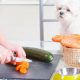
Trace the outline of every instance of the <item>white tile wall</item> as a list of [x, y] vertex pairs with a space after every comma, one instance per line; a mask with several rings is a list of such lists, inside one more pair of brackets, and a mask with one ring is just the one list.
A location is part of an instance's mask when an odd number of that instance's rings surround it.
[[[49, 41], [51, 41], [52, 36], [54, 36], [58, 34], [60, 34], [61, 30], [61, 25], [58, 21], [56, 22], [44, 22], [44, 40]], [[43, 13], [43, 19], [49, 19], [54, 20], [52, 19], [57, 20], [56, 9], [56, 7], [54, 6], [47, 6], [45, 7], [44, 8], [44, 13], [43, 11], [44, 15]]]
[[[39, 4], [39, 0], [0, 0], [0, 4]], [[42, 3], [54, 4], [56, 0], [41, 0], [44, 2]]]
[[43, 18], [46, 19], [56, 19], [56, 10], [55, 6], [47, 6], [43, 8], [44, 12], [43, 10]]
[[45, 22], [44, 25], [44, 39], [47, 41], [53, 41], [51, 40], [52, 38], [52, 37], [58, 34], [60, 34], [60, 27], [61, 27], [59, 22]]
[[[39, 41], [40, 39], [40, 33], [39, 28], [40, 30], [39, 26], [40, 28], [39, 23], [39, 6], [37, 5], [38, 6], [28, 5], [19, 5], [21, 4], [17, 5], [16, 4], [12, 5], [0, 5], [0, 32], [2, 32], [7, 36], [9, 40], [16, 41]], [[51, 41], [52, 36], [53, 36], [60, 33], [60, 27], [61, 27], [59, 22], [45, 22], [44, 25], [44, 40], [47, 41]], [[56, 15], [55, 11], [56, 11], [55, 7], [44, 7], [44, 13], [43, 15], [44, 19], [56, 19]], [[59, 47], [59, 45], [54, 44], [56, 43], [50, 44], [48, 45], [49, 44], [45, 43], [46, 46], [44, 47], [48, 48], [52, 48], [53, 50], [53, 45], [56, 45], [54, 49], [58, 49]], [[49, 4], [50, 3], [54, 2], [52, 3], [54, 3], [55, 0], [53, 1], [54, 0], [50, 0]], [[8, 3], [10, 0], [8, 0], [9, 1], [5, 3]], [[47, 47], [48, 46], [46, 45], [50, 46], [52, 47]], [[20, 1], [18, 0], [17, 0], [18, 2]], [[25, 0], [23, 0], [24, 3]], [[6, 0], [4, 0], [6, 1], [8, 1]], [[10, 1], [12, 1], [14, 0], [12, 0]], [[31, 0], [27, 0], [29, 1]], [[14, 1], [15, 2], [15, 0]]]
[[49, 4], [55, 4], [56, 0], [47, 0], [46, 3]]
[[0, 4], [39, 4], [39, 0], [0, 0]]
[[28, 40], [26, 41], [31, 40], [35, 40], [33, 41], [38, 40], [40, 40], [39, 34], [40, 36], [39, 27], [39, 7], [38, 6], [34, 6], [20, 5], [0, 5], [0, 32], [4, 32], [2, 33], [6, 34], [7, 37], [11, 40], [16, 40], [20, 41], [21, 40], [25, 41]]

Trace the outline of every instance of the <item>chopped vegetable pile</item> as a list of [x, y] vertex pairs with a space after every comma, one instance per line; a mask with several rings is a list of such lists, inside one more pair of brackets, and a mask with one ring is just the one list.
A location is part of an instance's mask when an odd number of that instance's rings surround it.
[[21, 62], [16, 62], [16, 70], [19, 71], [19, 72], [25, 74], [23, 73], [27, 73], [30, 65], [29, 62], [23, 61]]

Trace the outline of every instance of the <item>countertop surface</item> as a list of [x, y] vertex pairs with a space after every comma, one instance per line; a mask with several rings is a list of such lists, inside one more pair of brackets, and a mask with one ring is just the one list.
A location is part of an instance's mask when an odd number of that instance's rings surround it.
[[30, 67], [27, 74], [21, 74], [15, 70], [15, 66], [10, 65], [6, 64], [8, 65], [0, 65], [0, 78], [6, 78], [4, 79], [14, 80], [12, 79], [17, 80], [27, 80], [25, 79], [30, 80], [50, 80], [51, 75], [54, 73], [57, 67], [58, 63], [60, 59], [60, 55], [58, 54], [54, 54], [54, 58], [52, 62], [50, 63], [46, 63], [34, 60], [30, 63]]
[[25, 79], [30, 80], [50, 80], [50, 78], [55, 71], [60, 68], [64, 67], [63, 60], [61, 58], [60, 52], [61, 53], [59, 50], [59, 44], [56, 44], [52, 42], [47, 42], [41, 41], [43, 42], [37, 41], [24, 41], [26, 42], [22, 41], [18, 41], [14, 42], [14, 41], [12, 42], [20, 45], [24, 47], [34, 47], [39, 48], [50, 51], [54, 55], [54, 59], [53, 59], [52, 63], [46, 63], [34, 60], [32, 61], [34, 62], [30, 63], [30, 67], [27, 74], [21, 74], [15, 70], [15, 66], [11, 65], [0, 65], [0, 78], [6, 78], [4, 79], [9, 78], [6, 80], [27, 80]]

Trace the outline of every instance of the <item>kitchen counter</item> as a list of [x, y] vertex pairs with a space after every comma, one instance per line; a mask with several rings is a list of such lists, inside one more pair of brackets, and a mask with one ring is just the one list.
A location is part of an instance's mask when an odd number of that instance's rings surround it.
[[27, 74], [21, 74], [15, 70], [15, 66], [7, 64], [3, 65], [0, 65], [0, 79], [4, 79], [7, 80], [5, 79], [10, 80], [50, 80], [51, 76], [55, 71], [60, 58], [60, 55], [56, 54], [54, 54], [54, 58], [52, 62], [50, 63], [46, 63], [35, 60], [34, 60], [30, 63], [30, 67]]
[[[56, 44], [52, 42], [46, 42], [42, 41], [44, 42], [37, 41], [29, 42], [31, 41], [25, 42], [21, 42], [23, 41], [19, 42], [13, 42], [16, 43], [24, 47], [34, 47], [39, 48], [52, 52], [53, 56], [54, 54], [54, 58], [52, 62], [53, 63], [46, 63], [34, 60], [32, 61], [34, 62], [30, 63], [30, 68], [28, 72], [28, 74], [21, 74], [18, 72], [16, 72], [15, 67], [11, 65], [0, 65], [0, 78], [6, 78], [4, 79], [8, 78], [10, 78], [6, 80], [27, 80], [25, 79], [32, 80], [50, 80], [50, 79], [52, 75], [56, 70], [65, 67], [63, 66], [67, 66], [64, 64], [64, 62], [61, 55], [61, 51], [59, 50], [59, 46]], [[54, 46], [56, 47], [53, 47]]]
[[68, 68], [66, 67], [71, 67], [66, 64], [65, 63], [62, 56], [61, 56], [58, 64], [56, 70], [58, 70], [65, 67]]

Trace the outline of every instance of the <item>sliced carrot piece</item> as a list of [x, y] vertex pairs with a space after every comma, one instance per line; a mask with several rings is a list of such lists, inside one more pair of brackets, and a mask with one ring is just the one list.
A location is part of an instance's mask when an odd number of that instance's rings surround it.
[[19, 65], [17, 66], [16, 67], [17, 72], [21, 67], [23, 65]]
[[30, 64], [29, 66], [29, 62], [23, 61], [21, 62], [19, 62], [15, 65], [23, 65], [27, 67], [25, 68], [29, 68]]
[[17, 67], [16, 65], [16, 70], [19, 71], [21, 72], [19, 73], [27, 73], [27, 71], [29, 67], [29, 62], [24, 61], [16, 63]]
[[27, 73], [28, 70], [22, 67], [21, 67], [19, 71], [21, 72], [19, 73], [24, 73], [22, 74]]
[[22, 62], [22, 65], [26, 66], [26, 68], [29, 68], [30, 65], [29, 62], [24, 62], [26, 61]]
[[22, 62], [16, 62], [16, 65], [18, 65], [22, 64]]
[[28, 62], [26, 65], [27, 69], [31, 66], [30, 65]]

